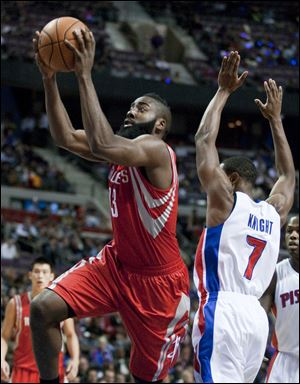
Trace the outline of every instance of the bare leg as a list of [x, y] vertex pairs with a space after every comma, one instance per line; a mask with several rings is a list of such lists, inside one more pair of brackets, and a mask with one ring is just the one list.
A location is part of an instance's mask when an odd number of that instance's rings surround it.
[[46, 289], [37, 296], [32, 301], [30, 309], [30, 322], [32, 337], [33, 349], [40, 374], [40, 378], [48, 380], [58, 378], [58, 356], [62, 346], [62, 339], [60, 326], [60, 322], [70, 317], [69, 307], [65, 301], [58, 295], [50, 290]]

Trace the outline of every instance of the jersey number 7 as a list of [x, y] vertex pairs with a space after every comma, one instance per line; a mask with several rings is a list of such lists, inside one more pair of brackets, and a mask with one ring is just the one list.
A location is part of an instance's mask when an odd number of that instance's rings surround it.
[[251, 280], [253, 272], [253, 270], [255, 266], [262, 254], [267, 243], [266, 241], [247, 235], [247, 243], [254, 248], [251, 254], [250, 253], [248, 264], [246, 269], [243, 276], [249, 280]]

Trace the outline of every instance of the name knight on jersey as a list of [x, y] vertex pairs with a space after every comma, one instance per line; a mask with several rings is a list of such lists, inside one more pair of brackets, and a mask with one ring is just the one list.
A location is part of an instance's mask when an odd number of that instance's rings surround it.
[[271, 235], [272, 231], [273, 222], [269, 220], [265, 219], [260, 219], [255, 216], [256, 215], [250, 214], [249, 213], [248, 226], [249, 227], [257, 231], [264, 232]]
[[115, 184], [128, 183], [129, 179], [128, 175], [128, 171], [124, 169], [120, 171], [116, 170], [113, 166], [109, 175], [109, 180], [110, 182]]

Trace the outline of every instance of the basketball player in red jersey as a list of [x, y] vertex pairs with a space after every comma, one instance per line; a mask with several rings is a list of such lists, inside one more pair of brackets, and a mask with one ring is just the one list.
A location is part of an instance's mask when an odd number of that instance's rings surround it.
[[[57, 359], [61, 338], [58, 328], [59, 322], [74, 315], [79, 318], [97, 316], [119, 311], [132, 342], [130, 368], [136, 382], [160, 382], [167, 376], [168, 370], [176, 362], [180, 343], [186, 333], [190, 306], [188, 271], [181, 258], [176, 236], [176, 226], [178, 199], [178, 179], [174, 152], [163, 140], [170, 129], [171, 113], [165, 101], [155, 94], [148, 94], [138, 98], [131, 105], [120, 131], [115, 135], [101, 108], [92, 81], [91, 72], [94, 60], [95, 42], [92, 33], [79, 31], [75, 35], [80, 47], [77, 51], [67, 42], [76, 55], [75, 73], [79, 84], [81, 107], [84, 130], [75, 130], [61, 101], [54, 72], [41, 63], [36, 54], [36, 60], [42, 74], [51, 134], [57, 145], [91, 161], [107, 161], [111, 166], [109, 177], [109, 192], [113, 231], [113, 240], [102, 249], [97, 256], [84, 259], [60, 277], [31, 304], [31, 321], [34, 349], [41, 376], [43, 382], [58, 382]], [[33, 43], [37, 51], [38, 31]]]
[[[10, 377], [10, 369], [9, 365], [5, 359], [7, 353], [9, 341], [13, 338], [15, 342], [13, 356], [13, 366], [11, 378], [11, 383], [39, 383], [39, 372], [34, 357], [32, 347], [29, 316], [30, 316], [30, 301], [45, 289], [54, 278], [51, 264], [45, 258], [39, 257], [33, 263], [29, 275], [32, 285], [31, 291], [16, 295], [10, 300], [6, 308], [5, 315], [1, 332], [1, 380], [9, 381]], [[67, 377], [65, 378], [63, 363], [63, 354], [59, 353], [59, 370], [60, 382], [69, 382], [66, 380], [73, 380], [76, 376], [78, 371], [79, 357], [79, 342], [74, 327], [74, 319], [68, 319], [64, 321], [62, 328], [66, 339], [68, 351], [71, 358], [66, 369], [66, 373]]]

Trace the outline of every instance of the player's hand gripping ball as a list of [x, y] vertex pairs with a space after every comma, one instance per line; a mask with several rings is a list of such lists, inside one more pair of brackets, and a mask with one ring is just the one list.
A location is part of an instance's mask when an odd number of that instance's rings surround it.
[[74, 54], [70, 48], [68, 48], [64, 41], [66, 39], [77, 48], [79, 48], [78, 43], [73, 33], [74, 30], [84, 29], [89, 32], [89, 30], [86, 25], [76, 18], [70, 17], [60, 17], [49, 22], [43, 29], [40, 34], [38, 42], [38, 54], [41, 61], [55, 72], [69, 72], [74, 69], [75, 59]]

